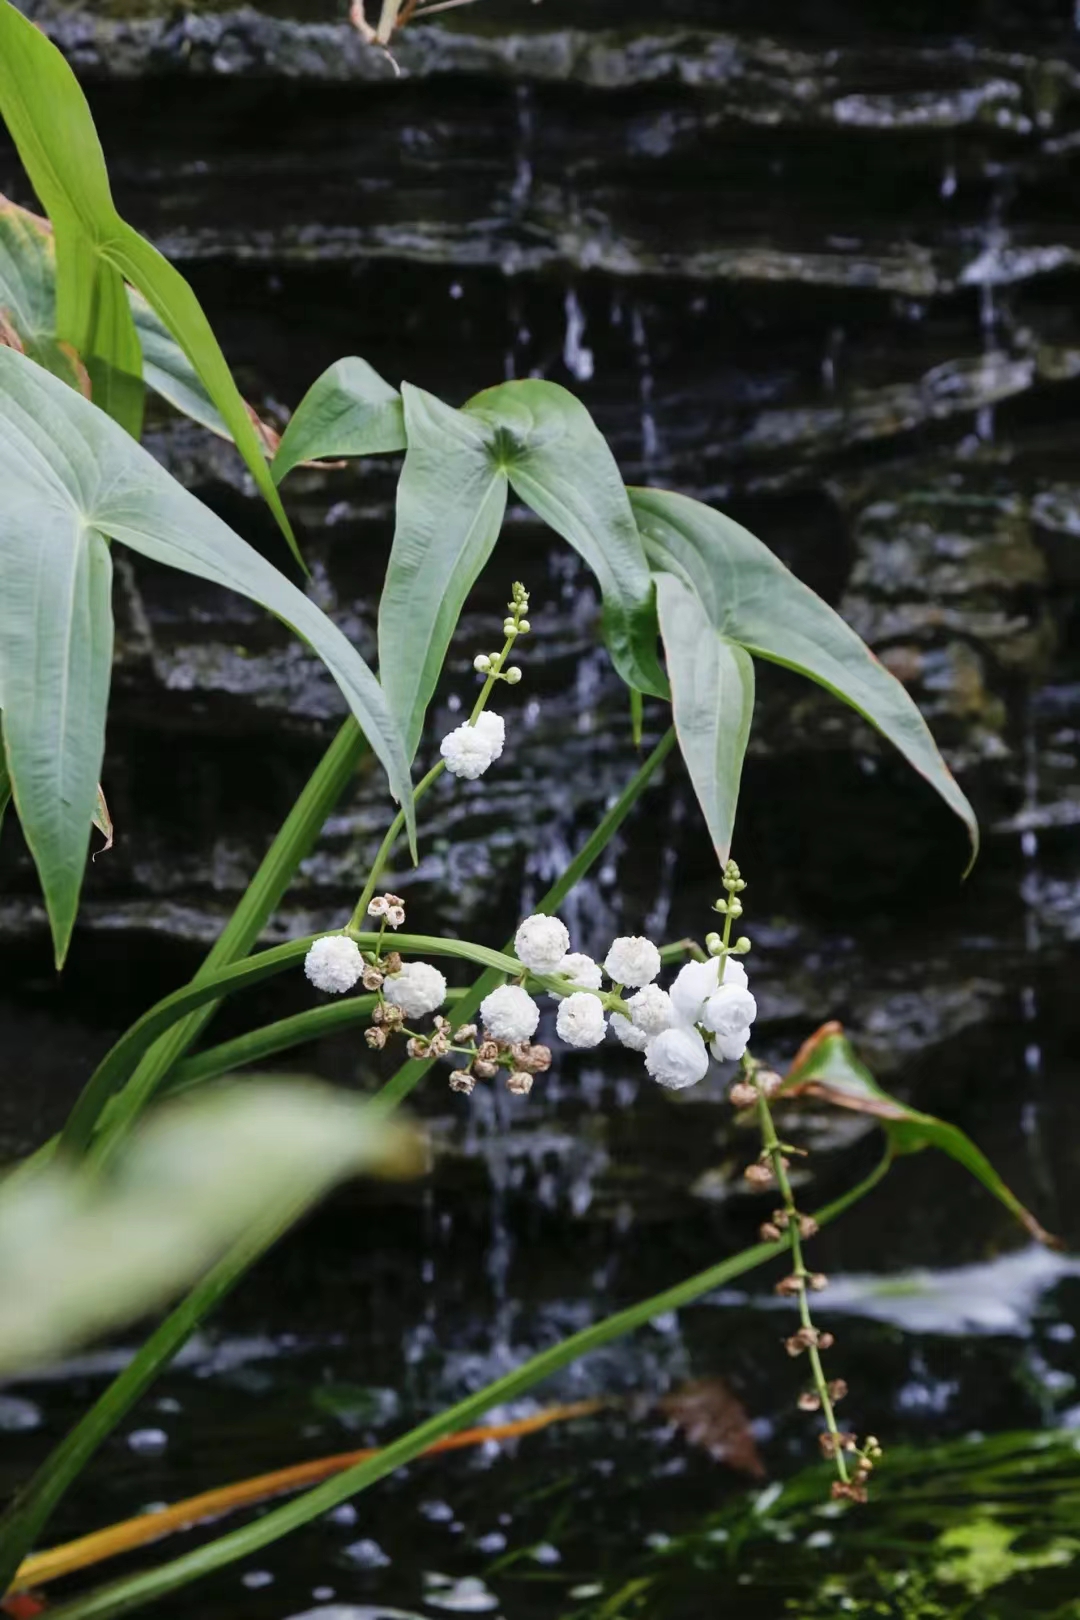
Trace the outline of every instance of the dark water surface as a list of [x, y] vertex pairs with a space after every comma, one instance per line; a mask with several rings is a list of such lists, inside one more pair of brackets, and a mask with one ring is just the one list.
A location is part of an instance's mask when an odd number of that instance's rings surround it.
[[[966, 1128], [1046, 1223], [1077, 1245], [1077, 941], [1080, 937], [1079, 320], [1080, 41], [1071, 3], [910, 5], [541, 5], [486, 0], [403, 44], [401, 81], [358, 47], [330, 4], [241, 11], [34, 7], [83, 70], [122, 208], [191, 275], [249, 397], [274, 418], [334, 359], [351, 352], [456, 401], [505, 376], [546, 375], [581, 392], [628, 475], [722, 503], [843, 612], [915, 693], [983, 818], [985, 854], [962, 890], [963, 837], [931, 795], [825, 694], [764, 669], [735, 851], [745, 871], [761, 1055], [781, 1063], [824, 1017], [841, 1017], [884, 1084]], [[439, 1147], [432, 1181], [414, 1190], [345, 1192], [268, 1259], [106, 1448], [56, 1518], [54, 1540], [251, 1472], [389, 1437], [577, 1327], [703, 1267], [750, 1239], [762, 1214], [738, 1182], [748, 1145], [733, 1133], [719, 1078], [671, 1098], [617, 1052], [563, 1056], [529, 1099], [451, 1096], [434, 1076], [415, 1100]], [[195, 968], [336, 724], [337, 691], [280, 628], [245, 603], [135, 559], [118, 559], [120, 635], [105, 780], [119, 839], [91, 872], [80, 932], [62, 983], [52, 974], [32, 873], [11, 825], [4, 832], [0, 943], [0, 1144], [17, 1154], [52, 1130], [95, 1059], [130, 1019]], [[281, 1618], [336, 1603], [553, 1620], [595, 1600], [579, 1589], [620, 1580], [662, 1535], [682, 1536], [749, 1487], [652, 1416], [621, 1407], [517, 1445], [420, 1463], [273, 1551], [165, 1605], [174, 1613]], [[837, 1285], [822, 1301], [855, 1426], [893, 1444], [1080, 1423], [1080, 1283], [1069, 1260], [1046, 1259], [958, 1168], [923, 1154], [813, 1248]], [[578, 563], [517, 510], [463, 620], [425, 748], [473, 693], [472, 655], [490, 644], [512, 578], [534, 593], [525, 682], [505, 697], [507, 753], [482, 783], [440, 786], [424, 809], [421, 867], [393, 873], [416, 927], [499, 943], [591, 830], [636, 766], [625, 698], [595, 643], [596, 592]], [[765, 1277], [595, 1355], [534, 1398], [658, 1393], [697, 1378], [722, 1378], [747, 1411], [770, 1478], [787, 1478], [815, 1453]], [[717, 874], [682, 773], [671, 763], [565, 913], [576, 948], [601, 953], [614, 932], [704, 933]], [[376, 462], [293, 476], [291, 499], [320, 601], [371, 655], [377, 596], [392, 527], [393, 467]], [[285, 904], [276, 935], [340, 922], [388, 819], [373, 776], [348, 797]], [[122, 1346], [0, 1394], [3, 1487], [23, 1477], [120, 1362]], [[148, 441], [166, 464], [278, 563], [284, 550], [231, 450], [161, 416]], [[878, 1146], [856, 1121], [814, 1116], [808, 1202], [823, 1202], [868, 1169]], [[781, 1613], [757, 1575], [716, 1574], [706, 1596], [650, 1597], [651, 1613]], [[351, 1036], [303, 1054], [310, 1070], [362, 1088], [378, 1080], [372, 1056]], [[300, 975], [227, 1010], [218, 1037], [310, 1004]], [[30, 200], [5, 147], [0, 189]]]

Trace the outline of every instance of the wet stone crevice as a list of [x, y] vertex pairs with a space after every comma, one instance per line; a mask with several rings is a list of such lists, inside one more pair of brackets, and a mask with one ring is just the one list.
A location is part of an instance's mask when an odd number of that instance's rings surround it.
[[[1075, 969], [1080, 930], [1080, 303], [1080, 234], [1072, 201], [1080, 152], [1080, 39], [1069, 3], [972, 0], [960, 5], [734, 3], [709, 27], [700, 4], [593, 3], [484, 1], [407, 33], [399, 78], [359, 44], [333, 0], [242, 8], [26, 2], [84, 77], [123, 211], [176, 259], [199, 293], [248, 399], [280, 423], [323, 367], [349, 353], [457, 402], [503, 377], [544, 375], [578, 391], [609, 438], [628, 481], [677, 488], [724, 507], [842, 612], [917, 699], [984, 823], [983, 857], [963, 888], [964, 836], [945, 809], [852, 712], [782, 670], [762, 668], [735, 850], [748, 878], [760, 1055], [779, 1065], [824, 1017], [841, 1017], [884, 1084], [965, 1126], [1047, 1224], [1075, 1237]], [[191, 1414], [190, 1441], [171, 1440], [158, 1485], [117, 1441], [102, 1472], [118, 1511], [228, 1475], [214, 1417], [243, 1389], [239, 1425], [255, 1471], [339, 1434], [310, 1391], [367, 1379], [404, 1390], [402, 1412], [420, 1413], [607, 1308], [710, 1263], [753, 1233], [761, 1212], [739, 1183], [750, 1143], [733, 1131], [721, 1075], [675, 1099], [647, 1083], [638, 1062], [615, 1050], [564, 1057], [526, 1101], [478, 1091], [466, 1106], [434, 1079], [415, 1099], [439, 1147], [433, 1186], [400, 1194], [347, 1193], [224, 1313], [220, 1344], [270, 1344], [265, 1369], [179, 1371], [165, 1393]], [[127, 1022], [195, 969], [340, 719], [341, 701], [327, 675], [274, 620], [208, 586], [117, 555], [117, 650], [105, 777], [118, 843], [90, 869], [81, 924], [62, 984], [52, 972], [34, 877], [10, 817], [0, 844], [0, 1073], [0, 1148], [20, 1152], [53, 1129], [92, 1062]], [[391, 874], [417, 926], [499, 944], [581, 844], [637, 765], [626, 696], [596, 641], [598, 598], [586, 570], [515, 507], [491, 566], [467, 605], [421, 752], [425, 763], [475, 690], [471, 656], [489, 645], [512, 579], [526, 579], [534, 601], [524, 683], [505, 696], [507, 752], [481, 783], [440, 785], [423, 808], [420, 867]], [[1035, 1294], [1014, 1339], [913, 1338], [859, 1317], [847, 1328], [874, 1424], [924, 1437], [1066, 1412], [1074, 1368]], [[600, 954], [617, 931], [703, 934], [717, 874], [687, 783], [673, 760], [564, 913], [577, 948]], [[1008, 1219], [955, 1169], [925, 1155], [904, 1164], [874, 1209], [823, 1240], [821, 1265], [855, 1273], [982, 1263], [1019, 1242]], [[609, 1355], [572, 1390], [724, 1371], [764, 1426], [770, 1468], [805, 1460], [806, 1433], [788, 1414], [773, 1322], [753, 1289], [739, 1303], [696, 1310]], [[394, 457], [293, 474], [286, 488], [320, 603], [372, 658], [378, 590], [393, 530]], [[389, 814], [379, 776], [366, 772], [345, 797], [273, 925], [273, 939], [338, 923], [352, 904]], [[268, 557], [290, 567], [282, 541], [230, 447], [158, 411], [146, 437], [153, 453]], [[616, 1455], [630, 1480], [679, 1477], [675, 1452], [610, 1431], [541, 1453], [575, 1474], [579, 1508]], [[812, 1203], [870, 1166], [875, 1147], [859, 1121], [813, 1114]], [[311, 1004], [299, 974], [222, 1011], [217, 1038]], [[339, 1037], [303, 1054], [305, 1065], [344, 1084], [372, 1087], [382, 1071], [356, 1037]], [[295, 1590], [360, 1531], [322, 1526], [281, 1574]], [[454, 1477], [486, 1533], [492, 1487], [464, 1462]], [[344, 1584], [359, 1600], [416, 1601], [352, 1569]], [[0, 141], [0, 191], [31, 201], [9, 147]], [[646, 1494], [625, 1510], [634, 1535], [660, 1528]], [[58, 1424], [75, 1386], [31, 1392]], [[1068, 1328], [1077, 1286], [1049, 1277]], [[964, 1285], [983, 1304], [1000, 1285], [994, 1272]], [[717, 1489], [688, 1462], [684, 1496]], [[401, 1260], [381, 1268], [366, 1223]], [[251, 1588], [245, 1615], [277, 1610]], [[646, 746], [666, 721], [647, 705]]]

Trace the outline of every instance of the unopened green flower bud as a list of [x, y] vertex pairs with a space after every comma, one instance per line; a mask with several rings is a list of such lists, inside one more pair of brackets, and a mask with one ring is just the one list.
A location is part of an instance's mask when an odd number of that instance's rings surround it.
[[748, 953], [752, 947], [751, 940], [746, 936], [740, 936], [731, 948], [732, 953], [740, 955]]
[[517, 627], [515, 620], [510, 616], [504, 620], [503, 628], [504, 634], [510, 635], [516, 631]]
[[521, 681], [522, 675], [521, 667], [511, 666], [505, 673], [505, 678], [508, 684], [514, 685]]
[[708, 933], [705, 940], [706, 947], [710, 954], [716, 956], [722, 948], [722, 942], [721, 937], [716, 931]]
[[531, 630], [531, 623], [526, 619], [522, 619], [517, 626], [518, 632], [521, 634], [528, 634]]
[[483, 654], [479, 654], [474, 658], [473, 665], [474, 669], [480, 673], [486, 673], [490, 671], [491, 661], [489, 655]]

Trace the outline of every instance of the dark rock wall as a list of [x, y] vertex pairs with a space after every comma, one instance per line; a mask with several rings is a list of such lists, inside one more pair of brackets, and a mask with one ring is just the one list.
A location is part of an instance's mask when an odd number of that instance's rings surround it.
[[[844, 613], [916, 696], [986, 821], [987, 853], [961, 894], [962, 838], [946, 813], [846, 710], [793, 678], [764, 670], [737, 848], [751, 879], [764, 1038], [779, 1054], [824, 1015], [848, 1018], [879, 1066], [918, 1088], [925, 1056], [942, 1109], [989, 1056], [1021, 1073], [1035, 1005], [1065, 1040], [1072, 1026], [1066, 946], [1080, 932], [1078, 547], [1080, 38], [1070, 3], [668, 4], [487, 0], [407, 33], [396, 52], [401, 78], [327, 4], [235, 10], [99, 5], [74, 10], [30, 0], [26, 8], [68, 52], [90, 94], [122, 210], [191, 276], [248, 396], [281, 420], [323, 366], [349, 352], [455, 400], [506, 376], [547, 375], [581, 392], [632, 480], [675, 486], [731, 510]], [[120, 633], [106, 780], [119, 840], [91, 871], [81, 932], [63, 988], [52, 980], [32, 874], [11, 827], [2, 841], [3, 1064], [36, 1081], [39, 1112], [50, 1118], [114, 1028], [190, 969], [228, 911], [334, 725], [340, 706], [333, 684], [282, 630], [244, 602], [127, 558], [118, 571]], [[470, 789], [439, 792], [425, 815], [421, 869], [395, 874], [422, 922], [495, 941], [565, 861], [635, 766], [625, 699], [596, 646], [592, 581], [521, 512], [512, 512], [497, 558], [466, 613], [427, 747], [472, 690], [471, 653], [488, 644], [511, 578], [526, 578], [537, 602], [526, 682], [502, 704], [512, 722], [504, 769]], [[616, 924], [702, 932], [716, 879], [690, 796], [672, 768], [570, 913], [583, 948], [600, 948]], [[377, 594], [392, 527], [393, 466], [374, 462], [294, 475], [288, 490], [320, 601], [370, 655]], [[296, 885], [281, 926], [299, 930], [339, 918], [386, 823], [386, 794], [372, 777], [344, 805]], [[287, 567], [281, 542], [232, 451], [187, 424], [159, 417], [148, 436], [155, 453], [247, 537]], [[585, 1068], [547, 1096], [576, 1130], [600, 1097]], [[355, 1042], [328, 1047], [312, 1060], [341, 1077], [367, 1073]], [[0, 189], [30, 200], [9, 148], [1, 147]], [[17, 1098], [5, 1104], [10, 1140], [37, 1130]], [[305, 1002], [300, 985], [278, 987], [261, 1010]], [[615, 1058], [594, 1085], [628, 1086]]]

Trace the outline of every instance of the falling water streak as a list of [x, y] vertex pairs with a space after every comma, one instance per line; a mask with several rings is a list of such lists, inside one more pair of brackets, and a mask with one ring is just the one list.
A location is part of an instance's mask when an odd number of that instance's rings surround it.
[[586, 329], [586, 319], [574, 288], [570, 286], [566, 293], [564, 303], [566, 325], [563, 349], [563, 360], [567, 369], [578, 382], [588, 382], [593, 376], [595, 367], [593, 351], [585, 345], [583, 341]]
[[1037, 1184], [1048, 1198], [1053, 1195], [1053, 1179], [1044, 1139], [1043, 1112], [1044, 1069], [1042, 1047], [1038, 1037], [1040, 1008], [1035, 978], [1042, 942], [1040, 914], [1039, 838], [1034, 823], [1040, 795], [1038, 738], [1034, 705], [1029, 697], [1024, 718], [1023, 765], [1023, 829], [1020, 834], [1024, 975], [1020, 998], [1024, 1035], [1024, 1061], [1026, 1085], [1020, 1120]]
[[651, 474], [661, 450], [654, 411], [654, 398], [655, 386], [652, 359], [644, 317], [640, 305], [635, 302], [631, 314], [631, 336], [639, 382], [640, 416], [640, 435], [642, 462], [647, 479]]

